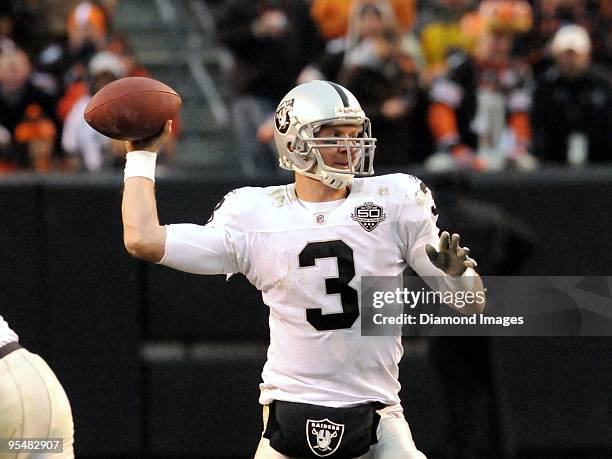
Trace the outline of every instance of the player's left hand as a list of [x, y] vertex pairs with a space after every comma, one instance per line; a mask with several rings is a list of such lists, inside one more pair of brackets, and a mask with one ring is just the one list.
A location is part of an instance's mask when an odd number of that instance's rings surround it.
[[451, 238], [448, 232], [444, 231], [440, 237], [439, 246], [438, 250], [428, 243], [425, 248], [427, 254], [432, 264], [447, 274], [454, 276], [461, 276], [467, 268], [475, 268], [478, 264], [472, 259], [468, 257], [470, 249], [466, 247], [459, 247], [460, 237], [458, 234], [453, 234]]

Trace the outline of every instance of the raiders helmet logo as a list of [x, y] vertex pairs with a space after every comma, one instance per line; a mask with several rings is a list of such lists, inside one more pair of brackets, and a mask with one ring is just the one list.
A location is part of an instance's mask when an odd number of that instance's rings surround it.
[[378, 225], [380, 223], [386, 219], [386, 215], [383, 211], [383, 207], [373, 203], [374, 202], [365, 202], [364, 204], [356, 207], [353, 214], [351, 214], [351, 218], [356, 221], [368, 232], [373, 231]]
[[324, 457], [329, 456], [335, 452], [340, 445], [344, 431], [344, 424], [335, 423], [326, 418], [322, 420], [312, 420], [308, 419], [306, 422], [306, 434], [309, 447], [314, 454], [320, 457]]
[[289, 128], [290, 124], [290, 111], [293, 109], [294, 99], [289, 99], [281, 103], [277, 109], [275, 115], [275, 121], [276, 129], [282, 134], [286, 134]]

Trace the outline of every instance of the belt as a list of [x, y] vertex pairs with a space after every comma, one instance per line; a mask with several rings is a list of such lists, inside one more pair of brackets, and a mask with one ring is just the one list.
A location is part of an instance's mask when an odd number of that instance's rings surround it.
[[12, 342], [0, 347], [0, 359], [4, 357], [14, 351], [22, 348], [18, 342]]

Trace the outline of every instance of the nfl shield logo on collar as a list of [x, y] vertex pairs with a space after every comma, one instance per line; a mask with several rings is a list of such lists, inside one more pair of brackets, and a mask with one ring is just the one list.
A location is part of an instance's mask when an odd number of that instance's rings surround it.
[[314, 217], [315, 223], [320, 224], [324, 224], [326, 219], [326, 218], [325, 214], [319, 213], [321, 214], [315, 214]]
[[356, 221], [368, 232], [373, 231], [378, 225], [378, 224], [386, 219], [386, 215], [383, 211], [383, 207], [372, 202], [366, 202], [363, 204], [356, 207], [353, 214], [351, 214], [351, 218]]
[[334, 453], [340, 445], [344, 431], [344, 424], [335, 423], [326, 418], [322, 420], [312, 420], [308, 419], [306, 422], [306, 433], [308, 444], [313, 453], [320, 457], [325, 457]]

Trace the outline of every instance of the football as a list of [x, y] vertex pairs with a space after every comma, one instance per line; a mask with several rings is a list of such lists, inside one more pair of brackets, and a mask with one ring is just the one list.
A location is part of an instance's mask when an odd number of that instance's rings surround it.
[[173, 119], [179, 112], [182, 102], [180, 97], [173, 89], [161, 82], [154, 79], [142, 77], [127, 77], [115, 81], [105, 86], [95, 94], [86, 106], [84, 117], [87, 123], [94, 129], [104, 135], [119, 140], [128, 140], [132, 141], [144, 139], [152, 136], [161, 131], [166, 120]]

